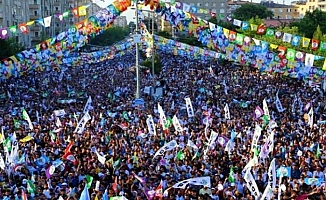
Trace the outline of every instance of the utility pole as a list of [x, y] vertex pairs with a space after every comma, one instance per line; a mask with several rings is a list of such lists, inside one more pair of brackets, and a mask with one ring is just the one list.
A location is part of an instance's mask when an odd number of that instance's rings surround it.
[[155, 64], [154, 66], [155, 62], [154, 64], [155, 60], [155, 49], [154, 34], [154, 23], [155, 15], [153, 11], [152, 16], [152, 38], [153, 42], [152, 51], [152, 69], [153, 83], [154, 86], [155, 82]]
[[[136, 47], [136, 98], [139, 99], [140, 97], [140, 77], [139, 60], [139, 42], [140, 38], [138, 38], [137, 39], [137, 41], [135, 41]], [[137, 37], [139, 36], [138, 24], [139, 24], [138, 7], [138, 0], [136, 0], [136, 28], [135, 26], [136, 32], [134, 38], [137, 34]]]

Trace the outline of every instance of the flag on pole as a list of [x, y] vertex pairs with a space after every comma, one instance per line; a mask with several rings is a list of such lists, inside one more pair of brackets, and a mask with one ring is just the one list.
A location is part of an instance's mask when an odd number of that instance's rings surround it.
[[235, 181], [233, 167], [232, 168], [231, 166], [229, 175], [228, 179], [230, 183], [234, 183]]
[[90, 200], [90, 197], [89, 192], [87, 186], [87, 184], [85, 184], [85, 186], [82, 192], [79, 200]]
[[108, 194], [108, 190], [106, 189], [102, 197], [102, 200], [109, 200]]
[[321, 153], [319, 143], [317, 145], [316, 153], [316, 157], [318, 160], [321, 155]]
[[163, 186], [162, 188], [163, 184], [162, 180], [161, 179], [159, 186], [156, 188], [155, 193], [155, 197], [162, 198], [163, 196]]
[[311, 129], [313, 128], [313, 114], [314, 116], [313, 109], [313, 108], [312, 105], [308, 114], [308, 123]]
[[185, 158], [185, 156], [182, 150], [180, 150], [177, 154], [177, 156], [176, 156], [178, 160], [184, 160]]
[[27, 189], [28, 193], [35, 193], [36, 189], [35, 186], [32, 181], [28, 180], [27, 181]]
[[224, 108], [225, 118], [226, 120], [230, 120], [230, 113], [229, 108], [227, 103]]
[[23, 119], [27, 121], [29, 125], [29, 127], [32, 131], [33, 129], [33, 125], [28, 114], [24, 108], [23, 107], [22, 114]]
[[112, 184], [112, 188], [116, 194], [118, 193], [118, 189], [117, 185], [118, 187], [117, 177], [116, 175], [114, 183]]
[[90, 189], [91, 185], [92, 185], [93, 177], [89, 175], [86, 175], [85, 179], [86, 178], [87, 185], [86, 183], [88, 189]]

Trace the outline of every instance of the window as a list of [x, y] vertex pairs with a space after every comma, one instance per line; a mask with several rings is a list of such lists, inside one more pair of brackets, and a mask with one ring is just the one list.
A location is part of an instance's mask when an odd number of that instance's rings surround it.
[[212, 2], [212, 6], [215, 7], [216, 5], [215, 1], [213, 4]]
[[36, 11], [34, 11], [34, 15], [37, 16], [38, 14], [38, 12]]
[[291, 8], [289, 8], [288, 7], [287, 12], [291, 12]]
[[190, 6], [195, 6], [195, 4], [194, 3], [190, 3]]
[[56, 27], [59, 27], [61, 25], [58, 23], [56, 23]]
[[223, 6], [224, 8], [224, 2], [223, 2], [220, 4], [222, 8]]
[[275, 10], [275, 9], [271, 9], [271, 10], [274, 14]]
[[55, 7], [55, 10], [58, 11], [60, 9], [57, 7]]
[[207, 1], [205, 4], [206, 7], [209, 7], [209, 3]]
[[34, 34], [35, 37], [39, 37], [39, 32], [35, 31]]
[[225, 13], [225, 9], [220, 9], [220, 13], [222, 14]]
[[279, 12], [282, 13], [283, 11], [282, 7], [281, 9], [280, 7]]
[[34, 0], [34, 4], [37, 5], [37, 3], [38, 5], [37, 0]]
[[216, 13], [216, 9], [211, 9], [212, 14], [213, 13]]
[[197, 3], [197, 6], [200, 7], [203, 5], [201, 3]]

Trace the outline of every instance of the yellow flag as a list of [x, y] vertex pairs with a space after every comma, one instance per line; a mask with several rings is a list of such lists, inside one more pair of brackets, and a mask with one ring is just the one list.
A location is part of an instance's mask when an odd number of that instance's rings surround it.
[[97, 195], [96, 195], [94, 200], [99, 200]]
[[29, 135], [20, 140], [20, 142], [24, 142], [22, 143], [27, 142], [33, 139], [33, 137]]
[[303, 37], [302, 43], [303, 41], [302, 46], [304, 47], [308, 47], [310, 42], [310, 38]]
[[87, 11], [85, 6], [81, 6], [78, 8], [78, 12], [79, 16], [86, 16], [87, 15]]
[[325, 59], [322, 70], [326, 71], [326, 59]]
[[30, 21], [25, 24], [28, 26], [29, 26], [33, 25], [35, 21]]
[[225, 38], [229, 38], [229, 31], [230, 33], [229, 29], [223, 28], [223, 34], [227, 37]]
[[273, 50], [274, 49], [278, 48], [278, 45], [272, 44], [270, 44], [270, 46]]
[[252, 31], [257, 31], [258, 27], [258, 25], [252, 24], [250, 24], [251, 30]]

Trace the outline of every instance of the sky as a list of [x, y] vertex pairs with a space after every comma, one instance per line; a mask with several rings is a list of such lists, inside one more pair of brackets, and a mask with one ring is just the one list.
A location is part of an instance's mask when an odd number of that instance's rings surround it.
[[[130, 21], [134, 21], [134, 19], [133, 19], [135, 16], [135, 11], [131, 9], [127, 9], [129, 10], [125, 11], [120, 15], [128, 17], [127, 18], [127, 22], [129, 23]], [[93, 0], [93, 2], [97, 3], [99, 6], [103, 8], [106, 7], [116, 0]], [[282, 4], [283, 2], [283, 0], [274, 0], [275, 4], [276, 3]], [[287, 4], [291, 4], [291, 1], [293, 0], [284, 0], [284, 3]], [[261, 0], [254, 0], [252, 1], [257, 3], [261, 2]], [[250, 1], [252, 0], [248, 0], [246, 1]]]
[[[135, 16], [135, 11], [131, 9], [127, 9], [129, 10], [123, 12], [121, 15], [122, 16], [126, 16], [127, 18], [127, 22], [129, 23], [130, 21], [134, 21], [134, 19], [133, 19]], [[95, 0], [94, 2], [98, 5], [103, 8], [109, 6], [109, 5], [116, 0]]]

